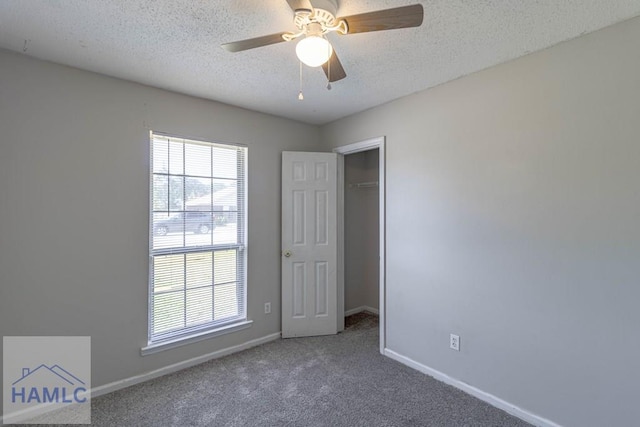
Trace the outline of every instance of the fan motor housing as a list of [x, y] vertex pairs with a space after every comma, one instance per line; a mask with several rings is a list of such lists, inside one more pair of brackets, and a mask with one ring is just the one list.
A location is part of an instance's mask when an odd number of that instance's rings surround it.
[[316, 9], [321, 9], [324, 11], [328, 12], [335, 18], [338, 8], [338, 0], [311, 0], [312, 6]]
[[[322, 28], [322, 34], [331, 31], [335, 31], [337, 28], [336, 12], [338, 7], [337, 0], [314, 0], [312, 3], [313, 9], [312, 13], [305, 9], [296, 10], [294, 20], [295, 26], [307, 34], [310, 32], [309, 24], [319, 24]], [[316, 33], [316, 31], [310, 31]]]
[[308, 29], [310, 24], [316, 24], [320, 26], [322, 30], [321, 32], [324, 33], [332, 30], [329, 30], [337, 24], [336, 20], [334, 15], [325, 10], [321, 9], [314, 9], [313, 15], [301, 14], [297, 14], [294, 19], [294, 22], [297, 28], [301, 30]]

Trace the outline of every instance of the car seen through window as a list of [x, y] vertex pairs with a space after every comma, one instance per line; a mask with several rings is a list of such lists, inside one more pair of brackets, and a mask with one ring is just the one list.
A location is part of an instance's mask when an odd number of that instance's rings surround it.
[[172, 233], [177, 233], [190, 232], [198, 234], [207, 234], [216, 227], [215, 215], [210, 212], [188, 212], [181, 212], [171, 215], [167, 218], [156, 222], [154, 231], [156, 235], [163, 236]]

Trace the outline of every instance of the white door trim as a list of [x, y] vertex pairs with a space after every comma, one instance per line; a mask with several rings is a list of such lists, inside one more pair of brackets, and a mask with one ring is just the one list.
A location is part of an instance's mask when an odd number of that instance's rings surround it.
[[340, 155], [338, 162], [338, 228], [338, 302], [339, 330], [344, 330], [344, 156], [350, 154], [366, 151], [378, 148], [379, 152], [379, 265], [379, 315], [380, 351], [383, 355], [386, 345], [386, 330], [385, 326], [386, 310], [386, 277], [385, 272], [386, 236], [385, 232], [386, 228], [385, 209], [386, 204], [385, 169], [385, 137], [382, 136], [347, 145], [338, 147], [332, 151]]

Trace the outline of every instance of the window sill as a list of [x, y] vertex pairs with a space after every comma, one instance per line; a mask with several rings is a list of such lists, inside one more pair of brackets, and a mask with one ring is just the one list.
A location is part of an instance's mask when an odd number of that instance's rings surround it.
[[145, 347], [141, 348], [141, 355], [144, 356], [156, 353], [189, 344], [201, 341], [215, 337], [249, 328], [253, 322], [252, 320], [246, 320], [240, 322], [225, 326], [212, 330], [203, 331], [186, 336], [172, 339], [156, 343], [152, 343]]

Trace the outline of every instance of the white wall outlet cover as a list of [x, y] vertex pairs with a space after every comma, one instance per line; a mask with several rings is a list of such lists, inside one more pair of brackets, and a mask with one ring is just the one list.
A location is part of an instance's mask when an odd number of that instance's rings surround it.
[[460, 351], [460, 338], [459, 336], [454, 334], [450, 334], [450, 348], [457, 351]]
[[267, 302], [269, 303], [265, 303], [264, 308], [264, 310], [265, 314], [270, 314], [271, 312], [271, 303]]

